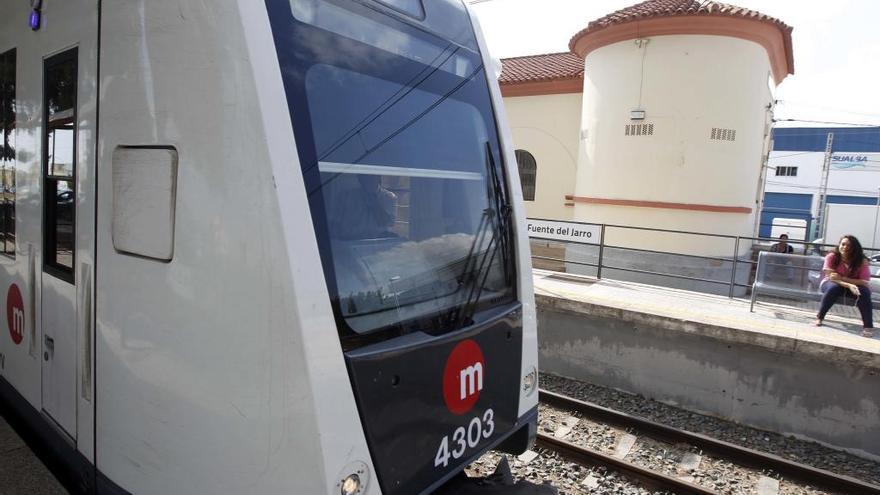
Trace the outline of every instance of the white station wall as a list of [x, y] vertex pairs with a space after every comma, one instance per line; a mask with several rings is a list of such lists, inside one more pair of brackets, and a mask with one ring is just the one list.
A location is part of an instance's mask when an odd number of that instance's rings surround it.
[[535, 201], [525, 201], [527, 217], [566, 220], [571, 219], [573, 207], [565, 205], [565, 196], [573, 194], [579, 142], [578, 136], [582, 104], [582, 93], [547, 95], [504, 98], [504, 105], [512, 132], [514, 148], [528, 151], [534, 156], [537, 164], [537, 173]]
[[[587, 56], [580, 152], [575, 195], [580, 197], [751, 208], [751, 213], [732, 213], [576, 203], [573, 218], [581, 221], [749, 236], [753, 234], [761, 165], [767, 140], [769, 109], [772, 98], [769, 82], [770, 66], [766, 49], [755, 43], [735, 38], [697, 35], [655, 36], [640, 46], [633, 39], [596, 49]], [[610, 242], [696, 254], [722, 255], [731, 253], [730, 241], [699, 241], [689, 236], [649, 237], [633, 233]], [[627, 124], [653, 124], [652, 135], [626, 136]], [[711, 140], [712, 128], [736, 130], [735, 140]], [[630, 121], [630, 111], [641, 108], [647, 113], [644, 121]]]

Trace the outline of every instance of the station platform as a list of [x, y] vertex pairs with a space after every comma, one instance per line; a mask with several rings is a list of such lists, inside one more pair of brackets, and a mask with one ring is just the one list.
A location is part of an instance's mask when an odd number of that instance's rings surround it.
[[811, 440], [875, 460], [880, 460], [880, 330], [873, 339], [860, 336], [862, 325], [855, 308], [836, 305], [821, 328], [812, 325], [818, 303], [774, 300], [763, 296], [750, 313], [750, 301], [628, 282], [594, 278], [535, 269], [533, 277], [538, 314], [540, 370], [634, 393], [684, 408], [763, 429]]
[[534, 270], [535, 295], [541, 306], [565, 308], [620, 318], [627, 321], [640, 321], [671, 326], [678, 331], [696, 333], [728, 341], [746, 343], [775, 350], [796, 350], [803, 354], [834, 358], [880, 370], [880, 328], [872, 340], [861, 336], [862, 325], [855, 307], [835, 305], [821, 327], [812, 326], [819, 303], [807, 301], [792, 301], [784, 303], [773, 297], [760, 296], [752, 313], [749, 299], [741, 299], [621, 281], [603, 280], [542, 270]]
[[65, 495], [69, 493], [54, 476], [25, 442], [6, 420], [3, 415], [0, 415], [0, 495]]

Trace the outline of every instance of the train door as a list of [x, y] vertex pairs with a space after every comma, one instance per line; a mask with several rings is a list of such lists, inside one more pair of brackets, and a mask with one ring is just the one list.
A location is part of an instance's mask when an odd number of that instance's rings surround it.
[[97, 1], [79, 0], [74, 2], [52, 3], [45, 8], [46, 20], [42, 35], [49, 39], [40, 62], [42, 73], [42, 148], [41, 161], [42, 193], [42, 264], [40, 287], [42, 342], [42, 408], [90, 457], [93, 431], [92, 385], [93, 381], [93, 287], [95, 203], [95, 135], [97, 112]]

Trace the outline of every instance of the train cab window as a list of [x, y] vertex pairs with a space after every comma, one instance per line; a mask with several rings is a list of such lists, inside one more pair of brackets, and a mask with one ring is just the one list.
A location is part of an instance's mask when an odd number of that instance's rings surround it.
[[77, 53], [74, 49], [44, 60], [44, 117], [43, 156], [44, 194], [45, 202], [44, 241], [45, 265], [46, 271], [72, 282], [75, 251], [76, 159], [76, 111]]
[[15, 256], [15, 204], [16, 186], [15, 182], [16, 164], [15, 138], [16, 112], [16, 53], [14, 49], [0, 54], [0, 252], [10, 256]]
[[[412, 22], [356, 2], [317, 2], [291, 0], [292, 11], [271, 16], [279, 22], [276, 40], [310, 204], [330, 295], [344, 344], [375, 340], [412, 331], [444, 333], [461, 327], [482, 310], [510, 303], [515, 297], [507, 188], [486, 74], [472, 33], [436, 34], [413, 26]], [[401, 0], [384, 2], [403, 8], [421, 6], [431, 10], [425, 21], [459, 13], [454, 2], [411, 2]]]

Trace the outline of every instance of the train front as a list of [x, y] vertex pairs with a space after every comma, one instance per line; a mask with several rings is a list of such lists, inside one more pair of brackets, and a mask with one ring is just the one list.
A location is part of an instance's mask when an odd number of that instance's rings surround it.
[[537, 417], [537, 361], [534, 309], [526, 239], [514, 228], [522, 207], [511, 202], [517, 184], [512, 154], [503, 150], [494, 108], [501, 98], [492, 95], [486, 63], [470, 16], [460, 0], [266, 0], [324, 272], [350, 378], [380, 489], [387, 494], [418, 494], [438, 487], [491, 447], [521, 453], [534, 436]]

